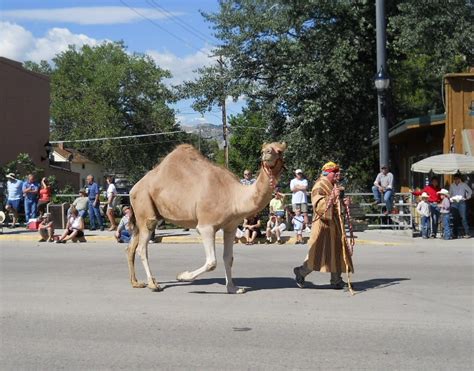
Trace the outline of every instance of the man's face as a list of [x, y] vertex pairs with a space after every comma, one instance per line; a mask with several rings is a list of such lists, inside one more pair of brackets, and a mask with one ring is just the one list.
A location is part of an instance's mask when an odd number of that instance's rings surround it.
[[388, 168], [385, 168], [385, 167], [381, 169], [382, 172], [385, 176], [388, 172]]
[[337, 182], [336, 175], [338, 173], [330, 172], [329, 172], [327, 176], [327, 179], [333, 184], [335, 184]]
[[433, 178], [432, 181], [433, 188], [434, 187], [438, 187], [439, 183], [438, 179], [437, 178]]
[[296, 173], [297, 180], [298, 179], [302, 179], [303, 177], [303, 173]]
[[34, 175], [31, 175], [31, 173], [28, 177], [28, 182], [32, 183], [33, 181], [34, 183], [35, 179]]
[[460, 181], [461, 183], [461, 178], [457, 177], [455, 177], [454, 180], [455, 184], [458, 185], [459, 185]]
[[253, 174], [249, 171], [244, 171], [244, 178], [247, 179], [251, 179], [252, 175]]
[[92, 184], [93, 182], [93, 177], [88, 176], [87, 179], [88, 184]]

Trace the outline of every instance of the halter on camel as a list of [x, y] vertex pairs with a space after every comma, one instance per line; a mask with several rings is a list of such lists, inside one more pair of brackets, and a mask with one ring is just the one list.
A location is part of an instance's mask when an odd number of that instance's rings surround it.
[[278, 174], [274, 174], [274, 169], [278, 166], [276, 165], [281, 164], [280, 171], [285, 169], [285, 166], [282, 152], [279, 152], [279, 156], [274, 165], [270, 166], [267, 161], [263, 160], [262, 161], [262, 167], [265, 173], [269, 177], [270, 181], [270, 186], [274, 189], [276, 188], [277, 184], [275, 180], [275, 175], [279, 175]]

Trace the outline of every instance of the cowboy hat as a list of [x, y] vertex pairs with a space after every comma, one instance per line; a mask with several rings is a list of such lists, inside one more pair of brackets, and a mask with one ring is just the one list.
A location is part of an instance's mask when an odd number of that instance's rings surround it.
[[424, 191], [421, 195], [421, 198], [429, 198], [429, 194], [428, 194], [425, 192]]
[[446, 196], [449, 196], [449, 191], [445, 189], [442, 189], [436, 193], [441, 194]]

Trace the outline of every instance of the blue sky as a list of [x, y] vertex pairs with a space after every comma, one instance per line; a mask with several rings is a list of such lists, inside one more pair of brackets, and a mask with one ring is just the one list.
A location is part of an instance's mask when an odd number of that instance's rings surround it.
[[[205, 22], [199, 11], [214, 12], [218, 10], [217, 0], [46, 0], [0, 0], [0, 56], [20, 61], [31, 60], [38, 61], [42, 59], [50, 60], [58, 53], [66, 49], [68, 44], [82, 45], [87, 44], [93, 45], [105, 40], [124, 41], [129, 51], [149, 54], [160, 67], [170, 70], [174, 76], [167, 83], [172, 84], [191, 79], [195, 76], [193, 72], [196, 68], [213, 63], [209, 55], [212, 48], [217, 41], [212, 35], [211, 25]], [[181, 101], [173, 107], [178, 110], [177, 119], [184, 125], [194, 125], [200, 122], [220, 123], [220, 113], [217, 108], [203, 117], [190, 107], [190, 101]], [[229, 114], [237, 114], [244, 103], [240, 100], [235, 103], [228, 100], [229, 104], [228, 108]]]

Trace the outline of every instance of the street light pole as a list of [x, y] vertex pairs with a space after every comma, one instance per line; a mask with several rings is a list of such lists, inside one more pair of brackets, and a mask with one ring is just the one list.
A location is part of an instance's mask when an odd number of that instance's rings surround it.
[[385, 11], [385, 0], [376, 0], [376, 44], [377, 48], [376, 52], [377, 56], [377, 70], [378, 72], [375, 80], [375, 84], [377, 89], [378, 105], [378, 117], [379, 139], [379, 158], [380, 166], [385, 165], [389, 166], [389, 144], [387, 112], [385, 92], [389, 84], [389, 80], [386, 74], [386, 34]]

